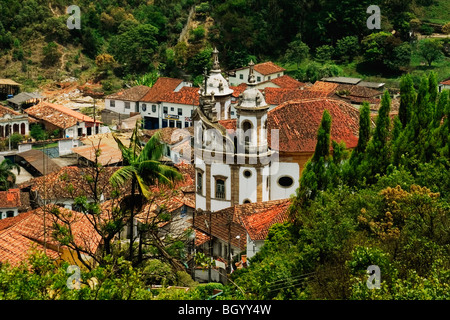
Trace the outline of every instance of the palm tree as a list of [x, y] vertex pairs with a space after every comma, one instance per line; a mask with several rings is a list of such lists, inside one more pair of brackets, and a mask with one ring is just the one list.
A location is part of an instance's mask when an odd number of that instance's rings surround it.
[[[164, 149], [164, 145], [161, 141], [159, 132], [153, 135], [146, 144], [142, 148], [139, 132], [140, 122], [137, 122], [132, 134], [129, 147], [125, 147], [118, 137], [114, 135], [113, 136], [119, 147], [122, 153], [123, 162], [124, 166], [119, 169], [109, 178], [112, 185], [117, 187], [124, 186], [131, 183], [131, 196], [133, 200], [137, 191], [146, 198], [150, 198], [151, 194], [148, 187], [157, 183], [171, 186], [174, 181], [182, 179], [182, 175], [175, 169], [160, 162]], [[129, 260], [132, 261], [133, 253], [134, 231], [133, 224], [134, 217], [135, 201], [132, 200], [131, 211], [129, 224], [130, 232]]]
[[13, 187], [16, 181], [16, 176], [12, 171], [12, 169], [16, 168], [18, 172], [19, 175], [20, 173], [20, 166], [14, 163], [13, 163], [8, 159], [4, 159], [0, 164], [0, 189], [1, 191], [5, 191]]

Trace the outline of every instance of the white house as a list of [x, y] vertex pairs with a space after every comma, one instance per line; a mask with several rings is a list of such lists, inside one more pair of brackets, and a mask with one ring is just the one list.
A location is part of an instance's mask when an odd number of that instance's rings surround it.
[[7, 107], [0, 105], [0, 137], [3, 138], [15, 133], [19, 133], [23, 135], [28, 135], [29, 129], [28, 116], [15, 111]]
[[155, 129], [167, 127], [183, 128], [191, 126], [191, 117], [193, 108], [198, 105], [198, 88], [192, 87], [192, 84], [176, 78], [160, 77], [152, 87], [139, 101], [139, 111], [144, 121], [144, 129]]
[[128, 89], [123, 90], [105, 97], [105, 109], [115, 112], [120, 114], [129, 116], [130, 113], [139, 112], [139, 103], [140, 99], [144, 97], [150, 89], [150, 87], [142, 85], [138, 85], [140, 86], [135, 86]]
[[61, 105], [59, 105], [43, 101], [38, 104], [27, 109], [25, 111], [30, 117], [35, 119], [44, 126], [47, 131], [56, 130], [60, 130], [60, 136], [66, 138], [71, 138], [75, 139], [100, 133], [100, 128], [101, 122], [83, 114]]
[[29, 204], [29, 196], [26, 192], [22, 192], [18, 189], [10, 189], [6, 191], [0, 191], [0, 219], [18, 216], [17, 215], [21, 212], [23, 212], [30, 209]]
[[[281, 67], [270, 61], [262, 63], [255, 64], [253, 70], [255, 77], [256, 84], [263, 82], [272, 80], [279, 77], [283, 77], [285, 69]], [[237, 86], [242, 83], [246, 83], [250, 72], [250, 67], [246, 66], [241, 68], [233, 70], [229, 74], [229, 81], [231, 86]]]
[[439, 83], [438, 88], [439, 92], [442, 92], [442, 90], [450, 90], [450, 78], [446, 80]]

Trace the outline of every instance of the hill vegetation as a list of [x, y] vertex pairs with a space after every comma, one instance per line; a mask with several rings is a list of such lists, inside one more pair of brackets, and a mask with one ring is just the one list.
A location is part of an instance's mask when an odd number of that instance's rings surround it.
[[[421, 36], [441, 31], [448, 13], [445, 1], [407, 0], [385, 1], [352, 0], [338, 1], [245, 1], [235, 0], [217, 1], [183, 0], [177, 1], [107, 0], [98, 2], [57, 0], [48, 1], [34, 0], [16, 1], [0, 0], [0, 56], [1, 76], [14, 78], [25, 85], [24, 89], [35, 89], [49, 81], [75, 77], [82, 83], [89, 81], [101, 82], [107, 92], [115, 91], [126, 83], [133, 84], [146, 74], [189, 78], [197, 83], [204, 67], [208, 65], [212, 46], [218, 46], [223, 70], [244, 66], [252, 59], [258, 61], [273, 60], [285, 66], [290, 74], [301, 80], [313, 81], [324, 75], [360, 76], [372, 80], [382, 79], [397, 84], [402, 73], [412, 73], [417, 89], [422, 75], [429, 71], [436, 71], [439, 81], [449, 75], [449, 38], [432, 39], [439, 53], [429, 64], [421, 50]], [[371, 30], [366, 27], [366, 21], [370, 15], [366, 11], [370, 4], [381, 7], [381, 30]], [[66, 7], [77, 4], [81, 10], [81, 29], [68, 29]], [[106, 54], [112, 58], [108, 64], [99, 64], [97, 58]]]

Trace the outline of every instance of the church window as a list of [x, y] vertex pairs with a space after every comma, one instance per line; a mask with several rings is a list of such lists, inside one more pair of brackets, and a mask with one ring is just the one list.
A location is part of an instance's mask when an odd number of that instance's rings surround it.
[[216, 182], [216, 198], [221, 199], [225, 199], [225, 181], [221, 179], [217, 179]]
[[253, 173], [249, 170], [244, 170], [243, 175], [245, 176], [243, 177], [250, 178], [252, 174]]
[[202, 183], [203, 181], [203, 174], [201, 172], [197, 172], [197, 192], [201, 194], [203, 193]]
[[294, 182], [293, 178], [289, 176], [283, 176], [278, 179], [278, 183], [281, 187], [286, 188], [288, 188], [292, 186]]

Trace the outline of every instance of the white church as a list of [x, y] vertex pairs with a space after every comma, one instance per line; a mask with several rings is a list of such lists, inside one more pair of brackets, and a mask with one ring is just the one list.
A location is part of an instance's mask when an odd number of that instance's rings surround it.
[[[193, 114], [194, 126], [196, 185], [196, 208], [213, 212], [235, 205], [288, 198], [297, 188], [300, 173], [298, 163], [280, 162], [276, 148], [269, 148], [267, 124], [267, 115], [269, 108], [261, 91], [257, 89], [253, 68], [254, 64], [250, 61], [247, 88], [239, 97], [238, 103], [235, 107], [236, 113], [235, 119], [231, 119], [231, 96], [233, 91], [221, 73], [218, 58], [218, 50], [213, 51], [213, 67], [200, 90], [200, 105]], [[225, 127], [230, 123], [236, 127], [231, 129]], [[272, 143], [276, 140], [272, 136]]]

